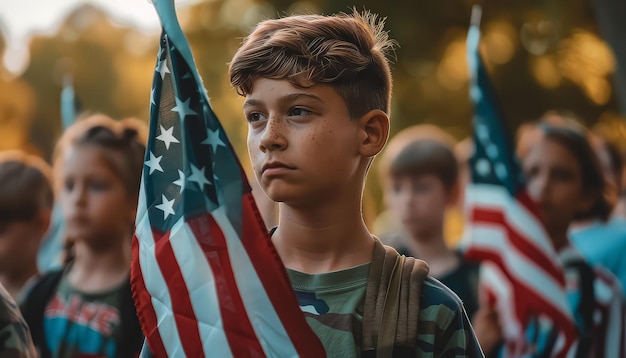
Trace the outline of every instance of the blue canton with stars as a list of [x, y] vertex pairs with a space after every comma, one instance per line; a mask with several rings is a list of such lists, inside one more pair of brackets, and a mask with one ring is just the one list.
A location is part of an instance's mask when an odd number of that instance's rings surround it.
[[525, 186], [525, 178], [518, 158], [515, 153], [513, 140], [498, 104], [496, 95], [479, 52], [480, 31], [477, 24], [473, 24], [469, 30], [467, 41], [467, 58], [470, 69], [470, 96], [475, 108], [473, 120], [474, 124], [473, 141], [474, 150], [470, 160], [472, 176], [472, 182], [476, 184], [489, 184], [503, 186], [514, 196]]
[[168, 231], [183, 216], [187, 219], [210, 212], [221, 206], [226, 206], [228, 217], [236, 230], [240, 232], [241, 220], [241, 197], [249, 188], [238, 160], [218, 120], [210, 107], [207, 95], [196, 72], [190, 50], [182, 32], [165, 29], [161, 36], [150, 101], [150, 131], [143, 174], [143, 187], [148, 215], [153, 230], [162, 234]]

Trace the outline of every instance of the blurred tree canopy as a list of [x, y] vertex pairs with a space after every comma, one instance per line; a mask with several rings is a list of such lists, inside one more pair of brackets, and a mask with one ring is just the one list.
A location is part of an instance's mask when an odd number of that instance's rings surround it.
[[[195, 59], [214, 108], [239, 154], [244, 168], [249, 165], [245, 148], [246, 125], [241, 114], [242, 101], [231, 87], [227, 77], [227, 64], [245, 35], [259, 20], [295, 13], [333, 13], [367, 9], [384, 17], [391, 37], [399, 43], [393, 62], [394, 87], [392, 117], [392, 134], [412, 124], [431, 123], [440, 126], [459, 140], [470, 134], [472, 109], [468, 100], [465, 55], [465, 41], [472, 3], [483, 5], [483, 37], [481, 45], [504, 111], [513, 128], [552, 109], [572, 111], [590, 126], [596, 123], [617, 123], [617, 103], [612, 79], [616, 66], [612, 51], [600, 36], [590, 0], [517, 1], [499, 0], [380, 1], [312, 0], [295, 2], [287, 0], [208, 0], [197, 3], [179, 11], [179, 19], [190, 42]], [[69, 72], [73, 76], [76, 93], [86, 111], [106, 113], [115, 118], [134, 116], [147, 121], [151, 85], [158, 46], [158, 33], [146, 33], [116, 22], [104, 11], [86, 3], [70, 13], [56, 33], [33, 37], [30, 46], [31, 60], [24, 73], [15, 78], [0, 68], [0, 129], [4, 134], [0, 149], [20, 147], [36, 152], [49, 159], [55, 142], [61, 132], [60, 97], [63, 76]], [[368, 193], [380, 209], [380, 202], [375, 175], [371, 175]], [[6, 46], [0, 35], [0, 54]]]

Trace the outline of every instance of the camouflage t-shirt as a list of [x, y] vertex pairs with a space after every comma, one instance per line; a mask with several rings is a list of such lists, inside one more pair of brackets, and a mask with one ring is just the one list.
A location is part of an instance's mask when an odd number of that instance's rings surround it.
[[[359, 357], [365, 294], [370, 264], [364, 264], [347, 270], [311, 275], [287, 269], [291, 283], [299, 303], [308, 323], [324, 345], [328, 357]], [[461, 302], [453, 292], [438, 281], [429, 277], [424, 282], [421, 291], [416, 357], [484, 357]]]
[[0, 357], [16, 357], [23, 358], [38, 357], [31, 337], [29, 328], [22, 316], [17, 305], [5, 288], [0, 285]]

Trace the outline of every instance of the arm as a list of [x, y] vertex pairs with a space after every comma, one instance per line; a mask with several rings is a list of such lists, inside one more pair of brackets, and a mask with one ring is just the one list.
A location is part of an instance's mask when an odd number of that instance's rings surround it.
[[450, 357], [461, 357], [480, 358], [484, 356], [461, 301], [450, 289], [435, 279], [427, 278], [423, 283], [418, 324], [418, 343], [417, 356]]
[[19, 310], [16, 304], [4, 288], [0, 286], [0, 356], [23, 357], [38, 357], [32, 340], [30, 331]]

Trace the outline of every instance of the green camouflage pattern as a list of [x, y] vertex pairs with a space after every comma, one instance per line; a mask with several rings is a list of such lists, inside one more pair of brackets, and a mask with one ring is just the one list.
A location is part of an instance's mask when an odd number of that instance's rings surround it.
[[36, 358], [37, 354], [32, 340], [29, 328], [22, 316], [18, 307], [14, 300], [4, 288], [0, 285], [0, 357], [7, 358], [19, 357], [20, 358]]
[[[291, 270], [287, 270], [293, 288], [307, 321], [324, 345], [328, 357], [360, 357], [361, 353], [362, 322], [364, 301], [370, 264], [365, 264], [351, 269], [315, 275], [309, 275]], [[418, 323], [418, 333], [415, 357], [472, 357], [484, 357], [460, 300], [452, 291], [435, 279], [427, 278], [421, 288], [420, 309]]]

